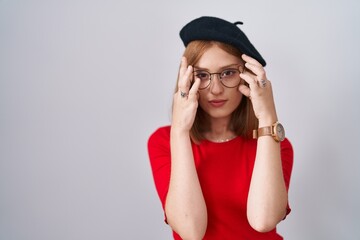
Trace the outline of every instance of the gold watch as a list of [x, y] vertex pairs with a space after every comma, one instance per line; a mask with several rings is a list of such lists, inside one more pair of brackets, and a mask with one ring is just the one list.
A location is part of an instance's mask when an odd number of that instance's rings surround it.
[[273, 137], [275, 141], [280, 142], [284, 140], [285, 138], [285, 132], [284, 128], [282, 124], [278, 122], [275, 122], [272, 126], [268, 126], [260, 128], [257, 130], [253, 130], [253, 138], [256, 139], [262, 136], [271, 136]]

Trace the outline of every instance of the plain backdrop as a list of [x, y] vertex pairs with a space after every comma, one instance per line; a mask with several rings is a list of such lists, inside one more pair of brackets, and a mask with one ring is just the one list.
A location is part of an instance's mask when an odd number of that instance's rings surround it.
[[184, 48], [178, 34], [181, 27], [194, 18], [206, 15], [221, 17], [232, 22], [243, 21], [242, 28], [267, 61], [267, 74], [273, 85], [278, 115], [294, 147], [295, 160], [289, 195], [292, 211], [285, 221], [279, 224], [278, 231], [287, 239], [298, 240], [309, 239], [360, 240], [360, 153], [359, 129], [360, 109], [359, 104], [360, 74], [359, 59], [360, 53], [360, 4], [358, 0], [246, 1], [150, 1], [72, 0], [64, 1], [42, 0], [0, 0], [0, 240], [155, 239], [171, 239], [170, 229], [163, 221], [163, 212], [154, 186], [147, 153], [147, 138], [159, 127], [170, 123], [172, 94], [175, 84], [180, 59]]

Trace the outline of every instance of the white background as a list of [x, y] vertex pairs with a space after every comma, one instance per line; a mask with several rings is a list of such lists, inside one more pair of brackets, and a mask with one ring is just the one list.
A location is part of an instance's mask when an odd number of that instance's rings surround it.
[[178, 34], [181, 27], [191, 20], [204, 15], [216, 16], [232, 21], [244, 21], [242, 28], [267, 61], [267, 73], [273, 84], [278, 114], [294, 147], [295, 161], [289, 195], [293, 212], [279, 226], [279, 232], [287, 239], [297, 240], [310, 239], [360, 239], [360, 181], [359, 128], [360, 110], [359, 103], [360, 75], [359, 59], [360, 53], [360, 4], [357, 0], [285, 1], [116, 1], [104, 0], [42, 1], [0, 0], [0, 236], [1, 240], [146, 239], [170, 239], [170, 231], [163, 221], [162, 209], [153, 184], [146, 148], [148, 136], [158, 127], [169, 124], [172, 95], [180, 58], [184, 48]]

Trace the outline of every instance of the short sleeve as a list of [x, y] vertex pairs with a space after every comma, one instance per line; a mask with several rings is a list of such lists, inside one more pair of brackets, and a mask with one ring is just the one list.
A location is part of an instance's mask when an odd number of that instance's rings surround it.
[[163, 209], [165, 209], [165, 203], [170, 181], [171, 162], [170, 143], [170, 127], [162, 127], [155, 131], [150, 137], [148, 141], [148, 151], [152, 172], [155, 185], [157, 192], [162, 204]]
[[[293, 164], [293, 156], [294, 158], [293, 148], [289, 140], [287, 139], [285, 139], [285, 140], [281, 142], [281, 153], [282, 167], [284, 179], [287, 191], [289, 191], [290, 182]], [[287, 207], [286, 217], [291, 211], [291, 209], [288, 202]]]

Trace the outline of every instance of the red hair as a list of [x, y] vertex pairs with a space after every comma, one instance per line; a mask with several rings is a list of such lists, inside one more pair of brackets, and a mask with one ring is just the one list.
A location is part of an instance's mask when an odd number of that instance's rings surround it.
[[[258, 125], [258, 121], [254, 113], [251, 102], [248, 98], [242, 98], [242, 99], [239, 105], [234, 111], [231, 116], [230, 125], [230, 129], [236, 133], [234, 134], [247, 138], [252, 138], [252, 129], [257, 129]], [[199, 60], [204, 53], [210, 48], [215, 45], [217, 46], [226, 52], [241, 59], [242, 53], [236, 48], [230, 45], [215, 41], [211, 41], [197, 40], [189, 43], [186, 48], [183, 55], [187, 60], [188, 64], [194, 66]], [[193, 141], [198, 143], [205, 138], [204, 133], [210, 130], [210, 124], [208, 116], [199, 105], [197, 111], [193, 125], [190, 131], [190, 135]], [[179, 91], [176, 84], [175, 92]]]

